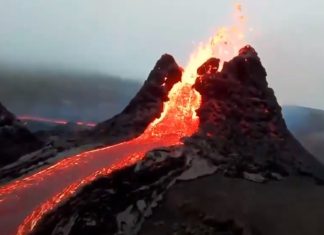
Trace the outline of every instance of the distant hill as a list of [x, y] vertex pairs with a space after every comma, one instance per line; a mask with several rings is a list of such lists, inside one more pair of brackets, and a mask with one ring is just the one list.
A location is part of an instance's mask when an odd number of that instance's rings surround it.
[[[113, 76], [92, 73], [70, 72], [39, 71], [7, 70], [0, 67], [0, 99], [7, 108], [17, 115], [22, 115], [26, 114], [52, 118], [65, 119], [72, 121], [78, 120], [99, 122], [111, 117], [120, 112], [141, 87], [141, 83], [133, 80], [128, 80]], [[315, 155], [324, 163], [324, 111], [300, 106], [283, 106], [283, 114], [289, 129], [296, 137], [311, 153]]]
[[19, 70], [15, 71], [2, 69], [0, 68], [0, 84], [1, 90], [0, 95], [0, 99], [6, 107], [18, 116], [26, 114], [44, 117], [66, 119], [72, 121], [78, 120], [99, 122], [105, 120], [110, 117], [119, 112], [126, 106], [128, 102], [141, 86], [140, 82], [124, 79], [114, 76], [91, 73], [72, 72], [36, 71], [25, 71]]
[[304, 107], [298, 106], [283, 106], [283, 114], [289, 129], [302, 144], [305, 148], [318, 158], [320, 161], [324, 163], [324, 111], [322, 110]]

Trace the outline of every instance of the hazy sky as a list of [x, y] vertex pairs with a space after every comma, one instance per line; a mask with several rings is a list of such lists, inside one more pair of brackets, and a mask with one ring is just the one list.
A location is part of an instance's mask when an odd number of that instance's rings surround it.
[[[117, 74], [124, 77], [144, 80], [160, 54], [167, 52], [173, 54], [180, 63], [184, 66], [196, 43], [205, 39], [219, 27], [230, 23], [230, 17], [233, 11], [233, 3], [238, 1], [221, 0], [49, 0], [0, 0], [0, 65], [22, 65], [26, 67], [81, 69], [96, 71], [102, 73]], [[248, 25], [255, 29], [249, 41], [257, 50], [268, 73], [270, 85], [274, 88], [281, 104], [300, 104], [324, 109], [324, 102], [322, 70], [324, 58], [324, 0], [244, 0], [243, 6], [248, 19]]]

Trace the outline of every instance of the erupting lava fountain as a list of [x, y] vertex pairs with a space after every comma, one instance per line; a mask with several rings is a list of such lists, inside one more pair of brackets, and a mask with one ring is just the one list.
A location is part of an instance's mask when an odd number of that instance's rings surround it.
[[205, 43], [201, 43], [191, 56], [182, 76], [182, 82], [175, 84], [169, 93], [169, 101], [164, 104], [164, 110], [160, 118], [153, 121], [142, 135], [135, 139], [115, 145], [86, 152], [66, 158], [38, 172], [5, 185], [0, 188], [0, 222], [6, 225], [2, 230], [2, 234], [26, 234], [32, 231], [44, 214], [49, 212], [60, 203], [70, 197], [81, 187], [91, 182], [100, 176], [109, 174], [113, 171], [134, 163], [142, 158], [147, 151], [157, 147], [179, 144], [182, 137], [192, 135], [198, 128], [199, 121], [195, 111], [200, 105], [200, 95], [192, 87], [195, 81], [197, 68], [211, 57], [216, 57], [225, 62], [235, 56], [239, 49], [245, 45], [244, 32], [245, 19], [241, 14], [241, 7], [237, 5], [234, 26], [221, 29]]

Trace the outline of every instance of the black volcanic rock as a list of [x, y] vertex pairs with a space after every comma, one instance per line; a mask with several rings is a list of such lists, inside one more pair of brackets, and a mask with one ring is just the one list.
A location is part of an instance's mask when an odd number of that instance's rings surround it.
[[197, 73], [198, 75], [202, 75], [210, 73], [216, 73], [219, 67], [220, 60], [216, 58], [211, 58], [204, 63], [197, 69]]
[[8, 125], [12, 125], [12, 124], [15, 120], [15, 116], [11, 113], [0, 103], [0, 124], [1, 126]]
[[153, 209], [162, 198], [165, 191], [174, 183], [174, 179], [182, 173], [186, 167], [186, 157], [181, 157], [182, 153], [177, 146], [167, 149], [158, 149], [147, 153], [145, 159], [132, 166], [124, 168], [108, 176], [97, 180], [83, 189], [81, 193], [73, 197], [66, 203], [62, 205], [55, 211], [47, 215], [40, 225], [34, 230], [32, 234], [85, 234], [132, 234], [132, 231], [139, 229], [145, 218], [151, 215]]
[[14, 162], [18, 159], [23, 155], [33, 151], [41, 147], [42, 143], [26, 128], [18, 121], [12, 113], [10, 113], [0, 102], [0, 166], [2, 166]]
[[164, 54], [157, 62], [154, 68], [150, 73], [148, 78], [144, 83], [142, 87], [136, 95], [121, 113], [106, 121], [98, 124], [95, 128], [94, 133], [99, 139], [106, 139], [106, 142], [110, 143], [133, 138], [141, 134], [152, 121], [160, 116], [163, 109], [163, 103], [168, 100], [168, 94], [175, 83], [181, 81], [182, 70], [171, 55]]
[[[287, 128], [273, 90], [269, 88], [266, 79], [266, 73], [254, 49], [249, 46], [241, 49], [239, 55], [224, 65], [222, 72], [217, 72], [219, 60], [214, 57], [198, 68], [198, 77], [194, 86], [202, 97], [201, 107], [197, 111], [200, 121], [199, 130], [192, 136], [185, 139], [184, 145], [175, 147], [153, 150], [145, 155], [143, 160], [130, 167], [122, 169], [99, 179], [87, 186], [69, 200], [44, 217], [33, 234], [104, 234], [142, 234], [214, 235], [223, 234], [244, 235], [269, 235], [276, 234], [315, 235], [323, 233], [324, 227], [321, 220], [324, 206], [323, 167], [296, 141]], [[149, 218], [153, 208], [155, 213]], [[173, 185], [179, 181], [189, 181], [180, 183]]]
[[153, 214], [142, 226], [140, 235], [167, 235], [171, 234], [186, 235], [190, 234], [195, 235], [283, 235], [291, 234], [298, 235], [315, 235], [324, 234], [324, 226], [322, 220], [324, 213], [324, 203], [322, 199], [324, 195], [324, 187], [314, 185], [314, 182], [304, 177], [290, 177], [284, 180], [276, 182], [269, 182], [266, 184], [260, 184], [240, 179], [225, 177], [217, 174], [190, 181], [174, 185], [166, 194], [159, 207], [155, 209]]
[[[288, 130], [281, 113], [281, 109], [271, 88], [269, 88], [266, 79], [266, 72], [255, 50], [249, 45], [240, 50], [239, 55], [225, 64], [221, 72], [206, 72], [198, 77], [194, 86], [202, 97], [201, 107], [197, 111], [200, 121], [199, 131], [188, 143], [192, 143], [200, 149], [203, 154], [207, 156], [213, 153], [210, 149], [216, 150], [226, 158], [228, 165], [223, 167], [226, 174], [233, 176], [242, 176], [249, 177], [248, 172], [254, 173], [260, 171], [264, 177], [277, 173], [283, 175], [299, 172], [310, 174], [323, 179], [324, 169], [295, 139]], [[205, 143], [199, 147], [199, 140]]]

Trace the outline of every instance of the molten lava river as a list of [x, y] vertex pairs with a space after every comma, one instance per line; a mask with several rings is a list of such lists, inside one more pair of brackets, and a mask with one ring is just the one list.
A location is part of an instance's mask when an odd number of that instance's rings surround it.
[[164, 104], [164, 110], [160, 118], [153, 121], [142, 135], [135, 139], [125, 142], [95, 150], [87, 151], [76, 155], [68, 157], [48, 167], [30, 175], [4, 185], [0, 189], [0, 233], [4, 235], [19, 234], [28, 234], [37, 224], [46, 212], [50, 211], [63, 201], [70, 197], [83, 186], [91, 182], [101, 176], [109, 174], [115, 170], [119, 169], [134, 163], [142, 158], [146, 152], [157, 147], [181, 144], [180, 139], [184, 136], [190, 136], [197, 130], [199, 121], [195, 111], [200, 106], [200, 96], [192, 87], [196, 77], [196, 69], [208, 59], [213, 56], [220, 58], [225, 61], [233, 57], [239, 48], [245, 44], [242, 27], [235, 24], [235, 26], [221, 29], [205, 43], [201, 43], [191, 56], [189, 62], [184, 71], [182, 78], [182, 82], [175, 84], [169, 94], [169, 101]]

